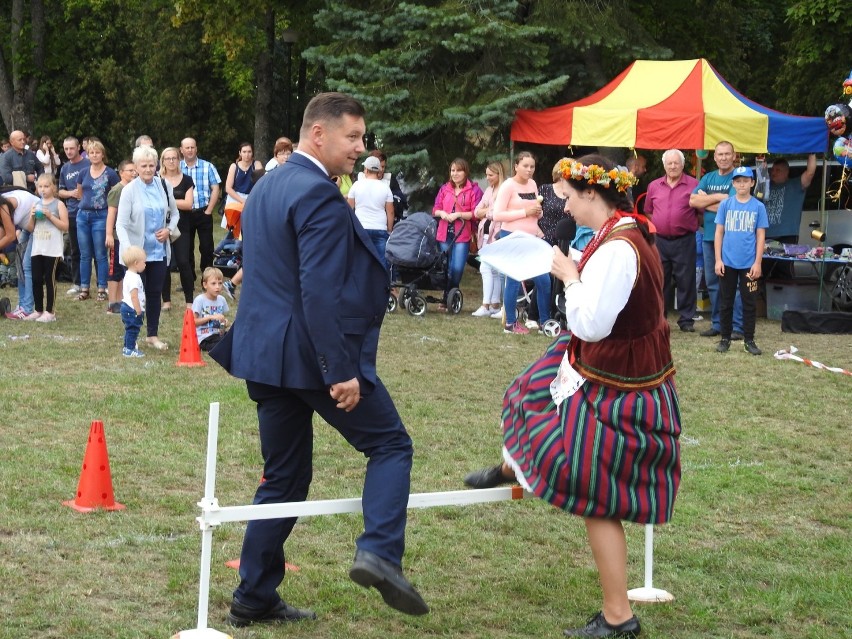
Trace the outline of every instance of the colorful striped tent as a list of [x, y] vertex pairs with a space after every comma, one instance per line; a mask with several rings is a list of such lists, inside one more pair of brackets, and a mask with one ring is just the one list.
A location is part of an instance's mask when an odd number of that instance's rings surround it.
[[817, 153], [827, 150], [828, 130], [823, 117], [805, 117], [786, 114], [761, 106], [737, 92], [705, 59], [673, 61], [637, 60], [599, 91], [579, 101], [538, 111], [518, 110], [511, 128], [511, 141], [555, 145], [600, 146], [651, 149], [712, 149], [719, 140], [730, 140], [738, 151], [752, 153]]

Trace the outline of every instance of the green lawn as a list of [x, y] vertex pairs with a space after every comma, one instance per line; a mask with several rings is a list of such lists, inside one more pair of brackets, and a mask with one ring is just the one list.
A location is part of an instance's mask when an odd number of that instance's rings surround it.
[[[160, 335], [173, 349], [135, 361], [121, 357], [122, 322], [94, 301], [72, 302], [61, 293], [54, 325], [0, 320], [0, 360], [3, 372], [0, 492], [0, 638], [166, 637], [196, 625], [200, 540], [196, 502], [202, 497], [208, 403], [221, 402], [217, 497], [222, 505], [248, 504], [261, 474], [254, 409], [242, 385], [211, 363], [203, 368], [176, 367], [183, 315], [177, 310], [164, 317]], [[714, 340], [674, 330], [672, 340], [684, 421], [682, 484], [672, 523], [656, 530], [655, 585], [676, 595], [673, 604], [635, 606], [648, 638], [852, 637], [850, 560], [852, 517], [850, 378], [771, 357], [774, 351], [794, 343], [807, 358], [852, 369], [852, 336], [782, 335], [779, 323], [760, 319], [756, 335], [764, 356], [748, 356], [737, 341], [728, 355], [716, 354]], [[238, 557], [244, 524], [224, 524], [214, 535], [209, 625], [239, 638], [512, 637], [561, 637], [561, 628], [579, 624], [599, 608], [599, 588], [582, 521], [534, 500], [410, 511], [406, 571], [433, 609], [426, 617], [408, 618], [385, 607], [376, 593], [363, 590], [346, 578], [361, 520], [355, 514], [303, 519], [288, 544], [288, 561], [300, 569], [287, 574], [281, 593], [290, 603], [315, 608], [320, 620], [295, 626], [229, 630], [223, 620], [238, 576], [223, 563]], [[500, 459], [500, 398], [509, 381], [545, 348], [546, 337], [503, 335], [497, 321], [469, 316], [478, 303], [478, 277], [470, 270], [465, 278], [466, 307], [459, 317], [439, 315], [432, 304], [423, 319], [398, 311], [385, 320], [378, 368], [416, 444], [412, 492], [458, 490], [465, 472]], [[80, 514], [60, 504], [74, 496], [92, 419], [104, 421], [116, 499], [128, 507], [123, 511]], [[353, 497], [359, 494], [365, 461], [331, 429], [317, 420], [313, 499]], [[628, 525], [631, 588], [643, 585], [643, 529]]]

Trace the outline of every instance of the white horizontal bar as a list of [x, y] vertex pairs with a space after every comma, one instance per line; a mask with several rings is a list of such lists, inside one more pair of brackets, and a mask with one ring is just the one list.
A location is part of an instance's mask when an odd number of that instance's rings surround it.
[[[222, 507], [213, 504], [202, 508], [202, 516], [198, 519], [202, 524], [216, 525], [227, 522], [311, 516], [362, 512], [361, 498], [343, 499]], [[410, 494], [408, 508], [420, 508], [463, 505], [521, 499], [532, 495], [519, 486], [498, 488]]]

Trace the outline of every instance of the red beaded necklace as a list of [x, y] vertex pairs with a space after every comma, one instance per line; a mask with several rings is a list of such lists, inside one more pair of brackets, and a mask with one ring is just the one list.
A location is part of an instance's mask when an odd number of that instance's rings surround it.
[[589, 243], [584, 249], [582, 253], [581, 259], [578, 265], [578, 272], [581, 273], [584, 267], [592, 255], [612, 230], [615, 225], [621, 218], [625, 216], [623, 212], [616, 210], [613, 215], [602, 225], [601, 229], [597, 232]]

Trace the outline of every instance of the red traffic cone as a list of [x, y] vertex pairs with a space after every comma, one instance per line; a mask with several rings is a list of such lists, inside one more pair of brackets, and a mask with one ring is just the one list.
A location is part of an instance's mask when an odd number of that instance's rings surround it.
[[103, 422], [99, 420], [93, 420], [91, 425], [76, 496], [74, 500], [62, 502], [63, 504], [81, 512], [90, 512], [99, 508], [106, 510], [120, 510], [126, 507], [115, 501], [114, 496]]
[[177, 366], [205, 366], [206, 364], [201, 358], [200, 349], [197, 337], [193, 311], [188, 307], [185, 312], [179, 358], [177, 362]]

